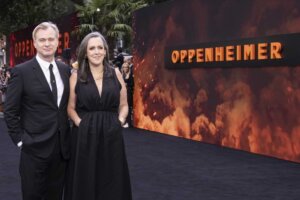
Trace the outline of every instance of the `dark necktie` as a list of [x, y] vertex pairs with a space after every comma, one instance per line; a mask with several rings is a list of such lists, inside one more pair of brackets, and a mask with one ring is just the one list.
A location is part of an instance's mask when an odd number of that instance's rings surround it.
[[56, 103], [57, 103], [57, 89], [55, 77], [53, 71], [53, 66], [51, 63], [49, 67], [50, 75], [50, 82], [51, 84], [53, 97]]

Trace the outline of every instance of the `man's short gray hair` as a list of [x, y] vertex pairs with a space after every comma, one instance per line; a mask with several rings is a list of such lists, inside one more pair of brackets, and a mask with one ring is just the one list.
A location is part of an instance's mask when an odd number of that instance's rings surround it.
[[35, 27], [35, 28], [32, 33], [32, 37], [34, 41], [36, 36], [37, 31], [41, 29], [44, 30], [49, 29], [47, 28], [51, 28], [56, 32], [56, 36], [58, 39], [59, 35], [59, 31], [57, 26], [55, 26], [57, 25], [51, 22], [43, 22], [41, 23]]

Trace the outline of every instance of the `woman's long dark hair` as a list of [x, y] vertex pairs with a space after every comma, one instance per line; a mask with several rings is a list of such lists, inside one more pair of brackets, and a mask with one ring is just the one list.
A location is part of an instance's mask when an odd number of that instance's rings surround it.
[[89, 63], [87, 57], [87, 46], [90, 39], [93, 38], [99, 37], [102, 41], [104, 46], [104, 48], [106, 51], [106, 56], [105, 56], [103, 61], [104, 71], [104, 76], [111, 76], [112, 74], [112, 67], [110, 67], [109, 60], [109, 52], [108, 45], [103, 35], [98, 32], [92, 32], [85, 36], [80, 45], [78, 49], [78, 77], [79, 81], [83, 82], [87, 82], [88, 80], [88, 73], [90, 72], [90, 68]]

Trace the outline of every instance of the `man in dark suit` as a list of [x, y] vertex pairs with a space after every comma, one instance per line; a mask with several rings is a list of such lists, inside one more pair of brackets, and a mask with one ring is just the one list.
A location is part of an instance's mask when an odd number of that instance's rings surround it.
[[124, 58], [123, 51], [121, 47], [118, 48], [118, 52], [117, 56], [113, 62], [113, 64], [117, 66], [121, 72], [121, 70], [122, 66], [124, 62]]
[[16, 145], [21, 148], [20, 171], [23, 200], [61, 200], [63, 191], [66, 164], [69, 157], [69, 123], [67, 113], [67, 105], [69, 93], [69, 84], [70, 68], [61, 62], [55, 61], [54, 58], [58, 45], [59, 32], [57, 26], [50, 22], [43, 22], [36, 27], [32, 33], [34, 45], [37, 51], [36, 57], [13, 68], [7, 90], [7, 96], [4, 109], [4, 115], [7, 125], [9, 134]]

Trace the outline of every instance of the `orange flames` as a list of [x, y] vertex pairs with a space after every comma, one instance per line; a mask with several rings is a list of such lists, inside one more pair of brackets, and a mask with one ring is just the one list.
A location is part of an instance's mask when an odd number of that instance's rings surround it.
[[[291, 67], [287, 66], [259, 68], [222, 68], [202, 69], [198, 68], [182, 70], [166, 70], [163, 65], [164, 55], [164, 46], [174, 42], [186, 42], [189, 32], [185, 28], [185, 24], [176, 21], [181, 11], [173, 6], [166, 14], [165, 22], [162, 17], [153, 19], [149, 25], [152, 30], [157, 30], [161, 22], [166, 27], [164, 31], [150, 37], [148, 33], [144, 33], [144, 37], [135, 33], [135, 39], [141, 44], [145, 44], [140, 47], [136, 46], [134, 51], [135, 79], [134, 102], [134, 123], [136, 127], [181, 137], [210, 143], [280, 158], [293, 161], [300, 162], [300, 116], [298, 112], [300, 108], [300, 67]], [[253, 37], [265, 34], [275, 34], [295, 32], [300, 32], [300, 12], [292, 11], [300, 7], [298, 1], [278, 1], [251, 1], [249, 8], [250, 12], [241, 24], [236, 25], [234, 33], [231, 37]], [[188, 38], [192, 41], [196, 40], [201, 41], [214, 40], [216, 36], [211, 36], [205, 31], [209, 26], [208, 5], [195, 0], [191, 0], [190, 8], [188, 13], [196, 15], [192, 18], [201, 19], [199, 26], [194, 32], [196, 38]], [[223, 23], [223, 17], [230, 12], [223, 9], [215, 19], [215, 27]], [[275, 18], [281, 23], [275, 25], [263, 25], [265, 20], [270, 20]], [[281, 8], [283, 14], [276, 18], [276, 11]], [[289, 23], [281, 19], [282, 15], [290, 18]], [[228, 0], [219, 7], [227, 8]], [[270, 19], [265, 14], [275, 12]], [[138, 48], [143, 48], [145, 53], [141, 54]], [[224, 30], [225, 35], [229, 33]]]

